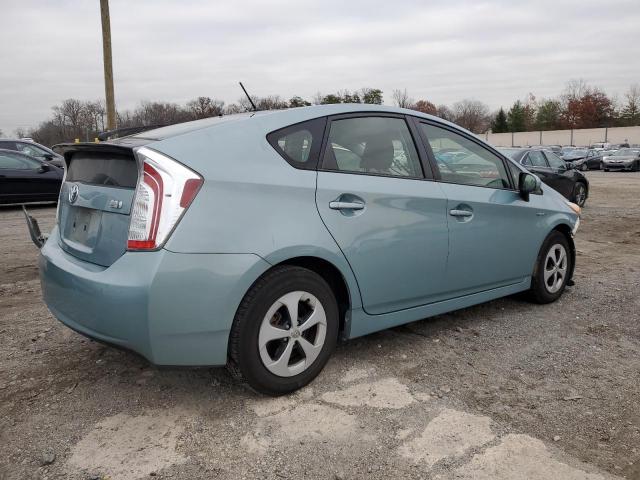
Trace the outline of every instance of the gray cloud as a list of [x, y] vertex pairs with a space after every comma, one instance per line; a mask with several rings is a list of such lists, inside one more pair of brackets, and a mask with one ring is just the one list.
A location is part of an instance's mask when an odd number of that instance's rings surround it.
[[[630, 84], [639, 82], [640, 4], [637, 0], [583, 1], [540, 0], [533, 2], [498, 0], [476, 1], [315, 1], [294, 0], [217, 2], [201, 1], [111, 0], [111, 13], [117, 108], [133, 108], [141, 100], [183, 101], [202, 94], [233, 102], [242, 96], [236, 82], [241, 79], [253, 94], [312, 97], [316, 93], [369, 86], [383, 89], [389, 102], [393, 88], [407, 88], [413, 98], [425, 98], [437, 103], [451, 103], [466, 97], [481, 99], [495, 109], [531, 92], [540, 97], [556, 96], [570, 78], [582, 78], [612, 94], [623, 94]], [[3, 24], [0, 34], [0, 128], [8, 135], [18, 126], [31, 127], [50, 116], [50, 107], [67, 98], [95, 99], [103, 97], [101, 34], [98, 1], [69, 0], [52, 2], [43, 0], [16, 2], [1, 6]]]

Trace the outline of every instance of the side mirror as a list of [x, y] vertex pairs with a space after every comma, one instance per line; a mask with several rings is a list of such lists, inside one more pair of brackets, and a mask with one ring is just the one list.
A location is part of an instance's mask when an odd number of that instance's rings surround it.
[[54, 155], [50, 153], [44, 153], [42, 157], [48, 161], [50, 161], [54, 159]]
[[44, 173], [50, 171], [51, 167], [50, 166], [46, 164], [42, 164], [38, 169], [38, 173]]
[[541, 180], [536, 176], [530, 173], [526, 172], [521, 172], [519, 176], [519, 191], [521, 196], [525, 201], [529, 201], [529, 195], [540, 190], [541, 188]]

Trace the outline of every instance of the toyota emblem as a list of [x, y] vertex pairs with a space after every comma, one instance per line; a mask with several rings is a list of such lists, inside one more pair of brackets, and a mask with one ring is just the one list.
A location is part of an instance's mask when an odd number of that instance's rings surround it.
[[77, 199], [79, 195], [79, 188], [77, 184], [75, 184], [70, 188], [68, 196], [69, 202], [73, 204]]

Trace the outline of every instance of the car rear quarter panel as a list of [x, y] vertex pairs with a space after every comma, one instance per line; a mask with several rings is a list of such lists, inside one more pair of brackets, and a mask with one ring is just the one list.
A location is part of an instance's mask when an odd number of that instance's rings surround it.
[[205, 180], [203, 187], [165, 246], [168, 251], [184, 253], [251, 253], [259, 256], [272, 265], [297, 257], [310, 256], [321, 258], [331, 263], [340, 270], [350, 290], [353, 308], [357, 308], [362, 304], [355, 277], [336, 243], [322, 222], [315, 203], [316, 172], [312, 170], [300, 170], [289, 165], [267, 142], [265, 134], [285, 125], [272, 124], [268, 118], [257, 117], [243, 123], [242, 129], [233, 124], [194, 132], [147, 145], [180, 161], [201, 174]]

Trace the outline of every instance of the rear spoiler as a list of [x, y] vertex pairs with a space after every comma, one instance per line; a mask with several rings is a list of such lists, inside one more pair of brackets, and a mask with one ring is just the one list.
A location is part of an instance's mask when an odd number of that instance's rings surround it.
[[[66, 154], [71, 154], [79, 152], [86, 152], [86, 151], [122, 154], [131, 154], [133, 145], [123, 145], [107, 142], [103, 143], [85, 142], [78, 143], [63, 143], [55, 145], [51, 148], [58, 153], [68, 158]], [[147, 139], [144, 143], [148, 143]]]

